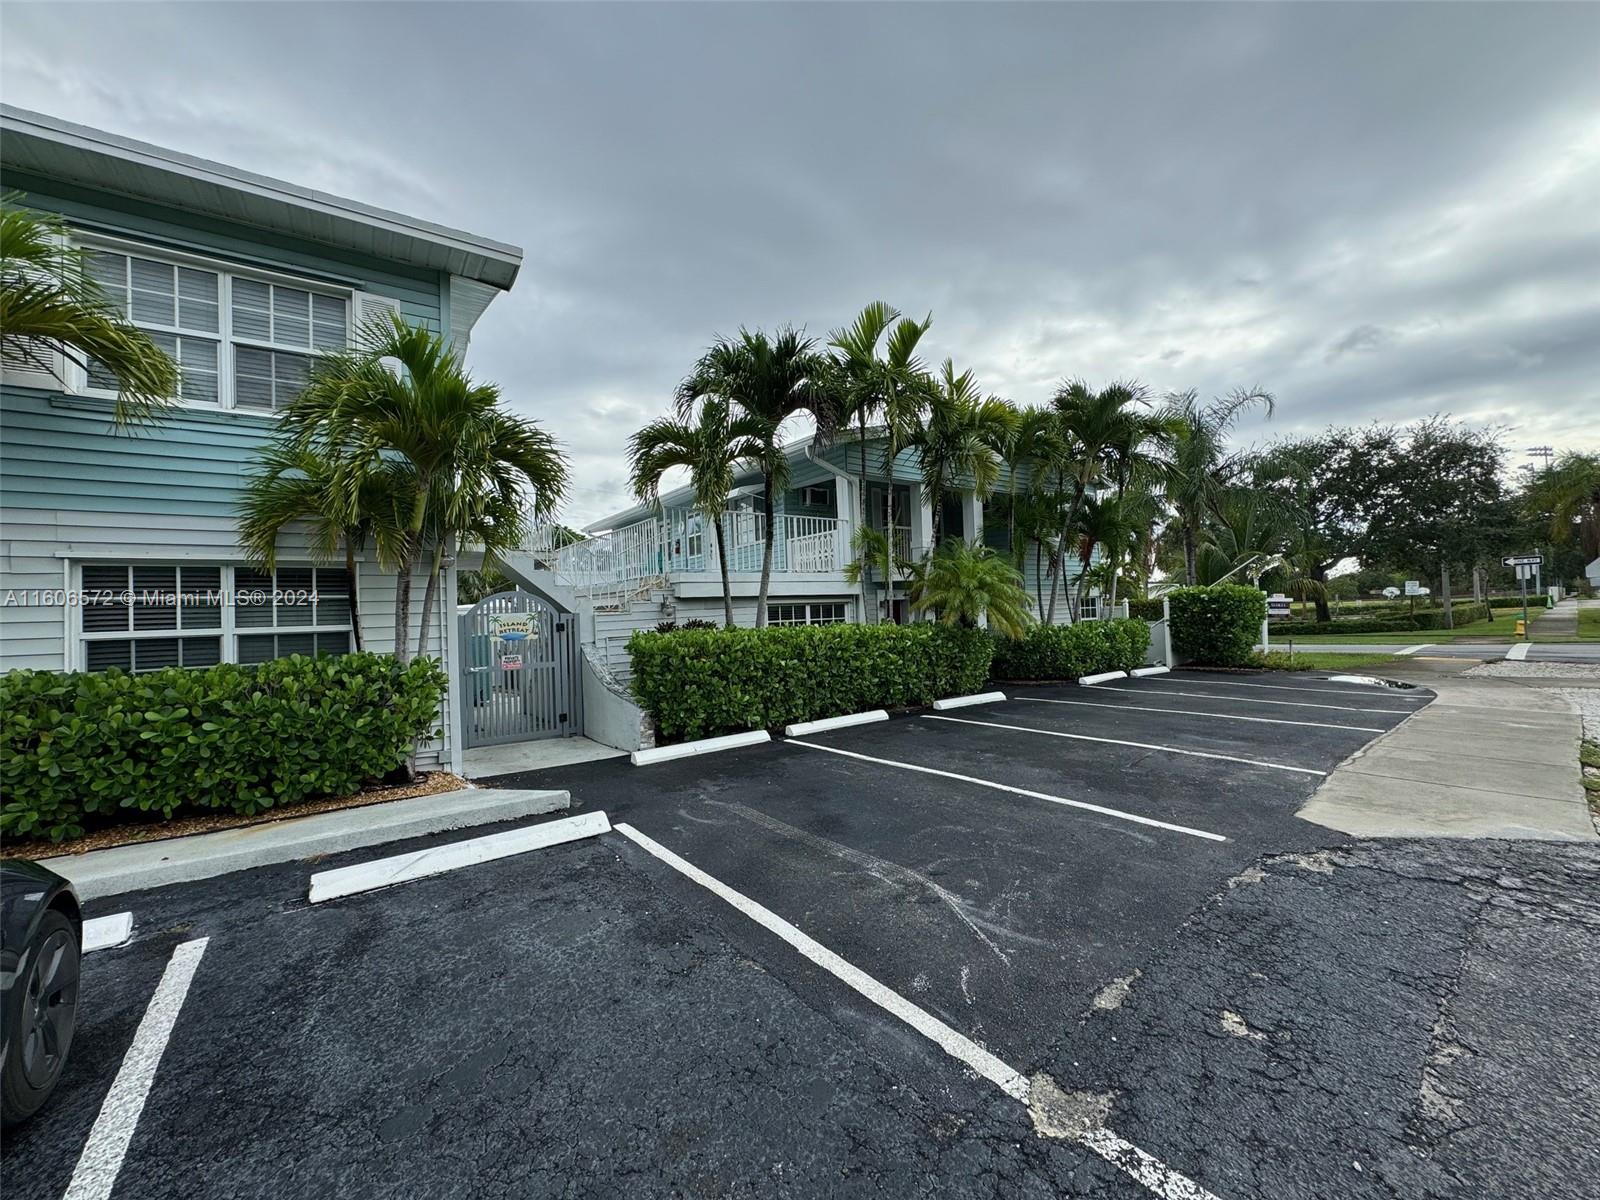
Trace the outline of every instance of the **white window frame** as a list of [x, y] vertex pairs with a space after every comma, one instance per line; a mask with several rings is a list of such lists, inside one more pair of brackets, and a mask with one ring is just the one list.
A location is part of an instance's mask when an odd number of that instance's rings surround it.
[[[68, 604], [66, 613], [67, 637], [65, 668], [70, 671], [88, 671], [86, 642], [221, 636], [219, 663], [239, 664], [239, 638], [280, 633], [308, 634], [346, 633], [348, 646], [353, 647], [354, 613], [359, 597], [351, 596], [352, 620], [342, 625], [323, 624], [252, 626], [237, 626], [236, 614], [237, 572], [248, 565], [189, 555], [161, 557], [132, 553], [125, 555], [98, 555], [68, 562], [68, 589], [81, 597], [84, 593], [84, 570], [85, 566], [218, 570], [223, 598], [220, 627], [190, 630], [84, 630], [82, 603]], [[279, 561], [276, 569], [311, 569], [342, 573], [343, 567], [300, 560]], [[358, 563], [354, 587], [359, 592], [361, 571]]]
[[[767, 609], [767, 625], [775, 627], [794, 627], [850, 624], [848, 601], [783, 601], [769, 602]], [[803, 620], [787, 620], [775, 619], [773, 610], [791, 608], [803, 610]], [[823, 608], [839, 610], [839, 620], [830, 619], [821, 620], [819, 610]]]
[[[180, 408], [202, 412], [241, 412], [256, 416], [278, 417], [282, 411], [257, 408], [238, 409], [235, 402], [235, 342], [254, 348], [298, 354], [312, 359], [328, 353], [310, 346], [296, 347], [233, 335], [232, 283], [239, 278], [341, 299], [345, 305], [345, 346], [351, 345], [356, 325], [359, 290], [162, 247], [116, 237], [73, 230], [72, 243], [83, 249], [137, 257], [185, 268], [215, 273], [218, 277], [219, 330], [215, 335], [193, 332], [187, 336], [218, 340], [218, 402], [178, 401]], [[69, 363], [68, 386], [74, 394], [115, 400], [118, 393], [108, 389], [89, 387], [86, 370]], [[184, 336], [183, 330], [151, 325], [152, 329]]]

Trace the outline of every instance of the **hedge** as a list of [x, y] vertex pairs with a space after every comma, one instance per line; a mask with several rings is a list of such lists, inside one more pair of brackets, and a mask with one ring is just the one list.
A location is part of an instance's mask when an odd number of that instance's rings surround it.
[[1258, 589], [1239, 585], [1221, 584], [1209, 586], [1175, 588], [1167, 594], [1170, 614], [1170, 632], [1174, 653], [1199, 664], [1223, 666], [1244, 666], [1249, 664], [1266, 614], [1266, 595]]
[[[1274, 621], [1270, 628], [1274, 636], [1315, 636], [1320, 634], [1403, 633], [1444, 629], [1444, 614], [1442, 608], [1420, 610], [1412, 616], [1374, 619], [1340, 619], [1329, 622], [1299, 621]], [[1488, 619], [1488, 608], [1482, 603], [1463, 602], [1453, 605], [1453, 620], [1456, 627]]]
[[653, 718], [663, 741], [688, 740], [737, 731], [781, 727], [785, 724], [871, 709], [932, 703], [933, 699], [978, 691], [988, 677], [993, 639], [982, 631], [925, 623], [909, 625], [845, 625], [634, 633], [626, 646], [633, 664], [633, 691]]
[[1132, 598], [1128, 600], [1128, 610], [1130, 618], [1136, 618], [1149, 622], [1160, 621], [1163, 617], [1163, 603], [1160, 597], [1146, 599]]
[[1143, 665], [1150, 640], [1149, 625], [1141, 619], [1079, 622], [1068, 626], [1037, 626], [1021, 639], [996, 639], [991, 674], [996, 680], [1063, 680], [1110, 670], [1129, 670]]
[[203, 669], [172, 668], [134, 676], [121, 671], [62, 673], [16, 670], [0, 678], [0, 832], [61, 840], [141, 814], [152, 820], [217, 811], [247, 815], [320, 797], [349, 794], [398, 767], [419, 739], [434, 730], [446, 680], [434, 659], [419, 659], [402, 668], [391, 656], [357, 653], [313, 659], [297, 655], [252, 666], [225, 664]]

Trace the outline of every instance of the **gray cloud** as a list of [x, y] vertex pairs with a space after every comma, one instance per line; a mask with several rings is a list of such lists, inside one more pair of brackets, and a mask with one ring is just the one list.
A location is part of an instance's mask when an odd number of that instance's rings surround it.
[[1440, 411], [1512, 427], [1514, 443], [1600, 448], [1600, 76], [1592, 70], [1600, 13], [1595, 6], [1024, 5], [441, 5], [7, 5], [0, 14], [5, 99], [519, 243], [528, 253], [520, 285], [490, 309], [473, 341], [473, 366], [570, 443], [578, 466], [572, 517], [586, 522], [621, 504], [626, 434], [661, 408], [692, 359], [719, 331], [794, 321], [822, 334], [874, 297], [934, 318], [929, 357], [974, 367], [989, 389], [1035, 403], [1063, 376], [1138, 376], [1159, 390], [1261, 383], [1281, 398], [1276, 420], [1244, 429], [1244, 438]]

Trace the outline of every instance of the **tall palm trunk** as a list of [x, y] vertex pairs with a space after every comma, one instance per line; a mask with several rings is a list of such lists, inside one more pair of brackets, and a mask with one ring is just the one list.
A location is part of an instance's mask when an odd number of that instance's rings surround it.
[[895, 531], [894, 524], [895, 516], [893, 470], [893, 453], [892, 439], [886, 442], [883, 455], [886, 484], [886, 502], [885, 506], [886, 528], [884, 584], [885, 588], [887, 620], [897, 623], [893, 606], [894, 594]]
[[421, 553], [430, 479], [426, 474], [419, 473], [416, 483], [417, 492], [403, 551], [397, 566], [395, 613], [394, 655], [402, 667], [410, 662], [410, 630], [412, 575], [417, 560]]
[[1195, 528], [1193, 521], [1185, 520], [1183, 526], [1183, 546], [1185, 562], [1185, 581], [1188, 586], [1195, 586], [1197, 579], [1197, 569], [1196, 560], [1197, 552]]
[[1084, 493], [1084, 484], [1075, 480], [1073, 500], [1061, 530], [1059, 559], [1062, 570], [1053, 573], [1048, 613], [1045, 621], [1046, 625], [1054, 623], [1059, 587], [1065, 571], [1067, 548], [1070, 544], [1071, 532], [1076, 524]]
[[[762, 569], [758, 593], [757, 612], [755, 622], [757, 628], [764, 628], [767, 623], [767, 603], [774, 556], [774, 544], [776, 536], [774, 492], [772, 476], [766, 473], [763, 478], [763, 510], [766, 527], [765, 532]], [[785, 564], [792, 570], [792, 564]]]
[[439, 589], [443, 551], [443, 546], [436, 546], [433, 553], [422, 607], [416, 654], [420, 658], [427, 654], [430, 637], [432, 617]]
[[343, 539], [345, 574], [354, 650], [358, 652], [363, 651], [363, 640], [359, 606], [357, 560], [354, 539], [347, 533]]
[[[865, 530], [869, 525], [867, 491], [868, 474], [867, 467], [865, 410], [857, 410], [859, 462], [859, 487], [856, 506], [859, 528]], [[861, 609], [863, 623], [875, 623], [875, 613], [872, 621], [868, 621], [868, 593], [867, 574], [863, 569], [860, 579]]]
[[734, 625], [734, 620], [729, 569], [724, 534], [724, 514], [713, 522], [723, 592], [725, 627], [731, 629]]
[[1040, 613], [1044, 612], [1043, 591], [1043, 570], [1041, 561], [1042, 547], [1042, 540], [1034, 539], [1034, 559], [1036, 598]]

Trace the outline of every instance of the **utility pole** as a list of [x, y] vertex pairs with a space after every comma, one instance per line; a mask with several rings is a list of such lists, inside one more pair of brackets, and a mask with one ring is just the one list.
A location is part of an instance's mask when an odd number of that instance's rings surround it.
[[1545, 445], [1528, 448], [1528, 453], [1530, 457], [1542, 460], [1542, 469], [1549, 469], [1555, 453], [1553, 447]]

